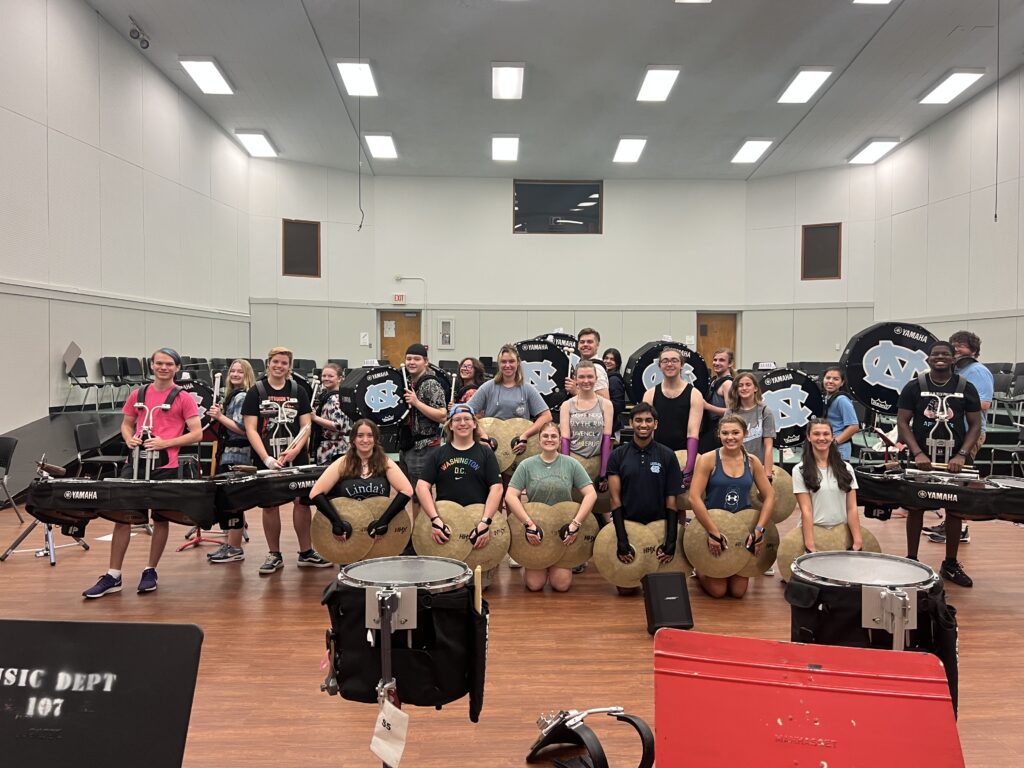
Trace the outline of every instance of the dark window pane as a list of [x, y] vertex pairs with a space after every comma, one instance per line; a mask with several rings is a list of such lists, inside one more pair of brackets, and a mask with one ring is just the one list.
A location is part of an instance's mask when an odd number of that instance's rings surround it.
[[841, 223], [830, 223], [817, 225], [803, 225], [802, 263], [801, 280], [832, 279], [841, 279]]
[[320, 277], [320, 222], [315, 222], [283, 219], [283, 275], [292, 276]]
[[520, 234], [553, 233], [558, 234], [600, 234], [602, 230], [603, 196], [603, 184], [599, 181], [531, 181], [515, 180], [514, 185], [513, 210], [513, 233]]

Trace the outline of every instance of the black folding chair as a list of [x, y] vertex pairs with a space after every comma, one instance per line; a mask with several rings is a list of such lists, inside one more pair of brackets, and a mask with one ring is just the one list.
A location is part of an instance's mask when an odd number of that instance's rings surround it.
[[107, 386], [107, 382], [89, 382], [88, 373], [83, 359], [79, 357], [75, 362], [70, 370], [65, 369], [69, 387], [65, 402], [62, 407], [61, 412], [65, 412], [73, 390], [79, 389], [85, 392], [81, 406], [81, 410], [85, 410], [88, 402], [89, 392], [95, 390], [96, 394], [96, 410], [99, 410], [100, 391]]
[[7, 500], [14, 509], [18, 517], [19, 521], [23, 523], [24, 519], [7, 485], [7, 478], [13, 458], [13, 455], [18, 442], [16, 438], [3, 436], [5, 437], [0, 437], [0, 485]]
[[109, 467], [113, 476], [117, 475], [119, 467], [126, 461], [126, 457], [106, 454], [102, 454], [102, 445], [99, 438], [98, 425], [92, 421], [76, 425], [74, 432], [79, 468], [77, 477], [83, 477], [86, 465], [94, 465], [96, 469], [96, 479], [102, 478], [104, 469]]

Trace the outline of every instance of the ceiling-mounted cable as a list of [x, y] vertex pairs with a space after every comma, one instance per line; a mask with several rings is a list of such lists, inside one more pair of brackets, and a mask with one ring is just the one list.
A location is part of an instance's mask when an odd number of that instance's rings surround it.
[[996, 0], [997, 4], [996, 37], [996, 75], [995, 98], [996, 105], [995, 124], [995, 168], [994, 213], [993, 222], [998, 223], [999, 177], [999, 134], [1000, 104], [1000, 43], [1001, 21], [1001, 0]]

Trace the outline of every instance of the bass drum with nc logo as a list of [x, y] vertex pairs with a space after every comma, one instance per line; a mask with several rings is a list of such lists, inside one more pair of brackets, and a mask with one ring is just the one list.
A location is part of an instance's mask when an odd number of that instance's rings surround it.
[[570, 363], [568, 355], [560, 345], [545, 338], [522, 341], [514, 344], [521, 358], [521, 365], [524, 381], [535, 387], [549, 408], [556, 412], [566, 398], [565, 381], [569, 374]]
[[928, 370], [927, 350], [938, 338], [924, 327], [908, 323], [878, 323], [854, 335], [847, 344], [840, 360], [849, 391], [864, 406], [878, 413], [896, 416], [899, 395], [903, 388], [919, 374]]
[[809, 419], [824, 413], [824, 403], [821, 391], [817, 384], [802, 371], [784, 368], [771, 371], [762, 378], [763, 400], [775, 415], [777, 433], [775, 439], [775, 445], [779, 447], [791, 447], [803, 443]]
[[409, 412], [409, 407], [403, 396], [405, 387], [401, 370], [389, 367], [357, 368], [348, 374], [339, 389], [340, 394], [339, 399], [341, 410], [353, 421], [367, 417], [382, 428], [400, 423]]
[[664, 378], [658, 363], [661, 352], [667, 348], [678, 349], [681, 355], [682, 363], [681, 375], [689, 381], [703, 396], [708, 390], [710, 378], [707, 364], [700, 354], [679, 342], [662, 340], [648, 342], [630, 355], [623, 370], [623, 374], [627, 395], [632, 402], [641, 403], [645, 392], [660, 383]]

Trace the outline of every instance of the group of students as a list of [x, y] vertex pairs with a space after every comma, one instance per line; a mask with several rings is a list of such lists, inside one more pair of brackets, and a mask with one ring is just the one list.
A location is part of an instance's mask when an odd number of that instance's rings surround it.
[[[306, 498], [297, 498], [292, 509], [301, 567], [330, 567], [313, 548], [310, 537], [311, 504], [327, 517], [338, 540], [353, 534], [331, 505], [330, 498], [384, 496], [393, 499], [383, 516], [369, 525], [371, 536], [381, 535], [411, 500], [415, 511], [429, 516], [434, 541], [441, 545], [452, 536], [434, 501], [449, 500], [464, 506], [483, 504], [483, 514], [471, 537], [476, 548], [486, 546], [494, 518], [503, 508], [524, 523], [528, 543], [539, 544], [543, 535], [558, 535], [568, 546], [594, 508], [599, 491], [609, 493], [611, 513], [597, 522], [616, 526], [619, 559], [633, 560], [624, 521], [665, 520], [665, 537], [657, 556], [664, 561], [675, 556], [678, 519], [676, 496], [687, 488], [694, 515], [709, 533], [708, 548], [716, 556], [727, 545], [707, 511], [710, 507], [735, 512], [749, 507], [750, 488], [757, 487], [764, 505], [744, 545], [758, 553], [774, 503], [773, 470], [774, 413], [764, 404], [757, 378], [750, 372], [735, 373], [732, 350], [717, 349], [712, 358], [713, 379], [705, 396], [682, 376], [682, 357], [678, 349], [665, 347], [658, 358], [663, 378], [631, 411], [632, 440], [612, 450], [617, 417], [612, 399], [619, 358], [612, 355], [612, 371], [596, 359], [600, 335], [590, 327], [579, 332], [580, 361], [565, 387], [570, 396], [561, 405], [558, 423], [536, 389], [525, 381], [517, 347], [505, 344], [499, 352], [496, 377], [483, 382], [479, 360], [462, 360], [454, 403], [431, 372], [426, 347], [413, 343], [405, 355], [410, 415], [402, 431], [400, 464], [385, 456], [378, 426], [368, 419], [351, 424], [337, 401], [340, 371], [330, 363], [322, 372], [323, 395], [314, 406], [290, 377], [293, 354], [280, 346], [269, 351], [266, 378], [256, 382], [246, 360], [232, 361], [224, 401], [209, 413], [220, 431], [218, 473], [256, 460], [271, 469], [308, 463], [308, 428], [317, 426], [316, 460], [327, 467]], [[855, 550], [861, 547], [855, 476], [849, 463], [851, 440], [860, 427], [839, 368], [829, 368], [823, 378], [827, 412], [809, 424], [802, 460], [793, 473], [807, 551], [813, 551], [812, 525], [849, 524]], [[980, 400], [973, 384], [960, 385], [953, 369], [954, 346], [940, 341], [929, 351], [928, 389], [921, 395], [922, 380], [912, 381], [900, 396], [899, 433], [923, 469], [931, 460], [921, 449], [935, 420], [934, 391], [963, 393], [951, 402], [957, 416], [950, 421], [957, 439], [950, 471], [958, 471], [980, 446]], [[168, 411], [160, 410], [147, 449], [165, 450], [167, 460], [153, 477], [180, 476], [177, 449], [202, 439], [194, 400], [185, 396]], [[495, 443], [479, 424], [482, 417], [527, 419], [529, 426], [513, 439], [513, 452], [522, 454], [531, 436], [539, 437], [540, 453], [520, 462], [511, 476], [502, 479], [494, 453]], [[576, 490], [583, 498], [574, 520], [558, 532], [541, 532], [530, 518], [523, 499], [551, 504], [571, 500]], [[155, 382], [145, 388], [146, 403], [155, 408], [163, 403], [181, 366], [177, 353], [165, 347], [152, 355]], [[293, 403], [295, 439], [284, 453], [272, 451], [263, 403]], [[83, 596], [98, 597], [121, 590], [121, 566], [130, 536], [129, 526], [115, 525], [110, 570]], [[267, 576], [282, 568], [280, 507], [261, 510], [269, 552], [258, 572]], [[228, 541], [208, 558], [213, 563], [241, 562], [244, 519], [241, 515], [222, 522]], [[167, 539], [167, 524], [157, 511], [149, 560], [138, 591], [156, 590], [156, 567]], [[529, 590], [571, 588], [572, 571], [554, 567], [523, 572]], [[744, 595], [748, 582], [744, 576], [719, 579], [697, 574], [705, 591], [715, 597]], [[960, 532], [951, 523], [942, 575], [965, 587], [971, 584], [955, 557]], [[139, 389], [126, 400], [121, 434], [132, 449], [139, 443], [135, 404]], [[908, 511], [908, 554], [916, 557], [923, 512]], [[599, 461], [593, 480], [572, 456]], [[682, 467], [674, 452], [686, 451]], [[972, 336], [975, 358], [981, 342]]]

